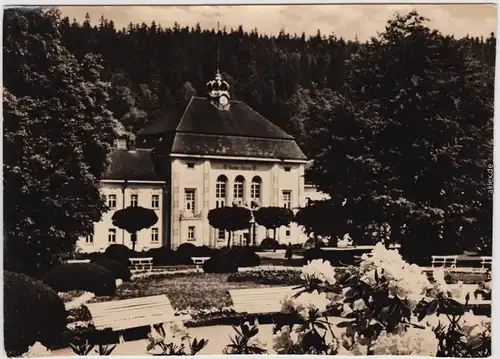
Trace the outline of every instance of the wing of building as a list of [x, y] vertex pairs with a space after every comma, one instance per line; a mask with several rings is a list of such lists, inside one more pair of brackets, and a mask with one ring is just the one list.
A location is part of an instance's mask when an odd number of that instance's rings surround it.
[[[114, 210], [134, 205], [157, 209], [160, 222], [152, 228], [140, 231], [136, 248], [140, 250], [160, 246], [176, 247], [187, 242], [197, 245], [222, 246], [226, 244], [226, 234], [209, 226], [207, 215], [210, 209], [226, 205], [257, 206], [280, 206], [296, 209], [305, 205], [306, 197], [304, 179], [304, 170], [308, 160], [292, 137], [244, 103], [230, 99], [229, 86], [217, 72], [216, 79], [207, 83], [207, 97], [192, 97], [184, 111], [172, 111], [165, 113], [161, 119], [139, 132], [135, 141], [136, 148], [124, 148], [124, 142], [110, 154], [110, 166], [102, 183], [103, 192], [112, 208], [95, 227], [94, 240], [82, 239], [79, 246], [87, 251], [92, 247], [96, 250], [115, 242], [130, 245], [130, 235], [112, 226], [110, 218]], [[249, 230], [240, 232], [234, 240], [234, 245], [248, 240], [256, 244], [269, 235], [264, 227], [252, 226]], [[304, 235], [295, 224], [278, 230], [277, 239], [282, 243], [296, 243], [304, 240]]]

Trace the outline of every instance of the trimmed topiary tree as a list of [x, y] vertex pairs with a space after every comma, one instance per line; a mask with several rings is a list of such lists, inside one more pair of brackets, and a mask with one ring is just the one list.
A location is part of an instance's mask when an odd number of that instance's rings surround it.
[[143, 229], [149, 228], [158, 222], [158, 217], [154, 210], [138, 206], [131, 206], [124, 209], [116, 211], [113, 215], [112, 218], [113, 225], [121, 229], [125, 230], [131, 234], [132, 250], [135, 251], [135, 247], [137, 240], [137, 232]]
[[252, 217], [251, 211], [249, 209], [242, 207], [232, 206], [234, 207], [221, 207], [210, 210], [208, 214], [208, 219], [211, 226], [215, 228], [220, 230], [229, 231], [231, 234], [228, 239], [227, 247], [229, 248], [231, 245], [231, 241], [234, 231], [249, 229], [250, 221]]
[[4, 338], [5, 348], [8, 356], [18, 356], [27, 351], [28, 347], [38, 341], [46, 346], [60, 342], [61, 336], [67, 325], [66, 312], [64, 304], [55, 291], [45, 284], [23, 274], [4, 271]]
[[57, 292], [65, 292], [73, 290], [82, 290], [94, 293], [97, 296], [114, 296], [116, 293], [116, 283], [113, 273], [107, 269], [97, 264], [91, 263], [73, 263], [69, 264], [64, 264], [55, 268], [45, 276], [44, 282]]
[[[263, 226], [267, 229], [273, 229], [273, 238], [276, 242], [276, 229], [282, 226], [287, 226], [292, 222], [294, 218], [294, 214], [290, 209], [281, 207], [262, 207], [254, 212], [254, 216], [256, 223]], [[273, 249], [276, 250], [276, 248]]]

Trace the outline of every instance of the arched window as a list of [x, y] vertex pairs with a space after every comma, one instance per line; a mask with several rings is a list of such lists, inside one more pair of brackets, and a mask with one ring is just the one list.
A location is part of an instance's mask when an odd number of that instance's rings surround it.
[[243, 201], [244, 195], [244, 191], [245, 181], [244, 177], [240, 175], [235, 178], [234, 185], [234, 200], [239, 200]]
[[221, 175], [217, 178], [216, 187], [216, 208], [223, 207], [225, 206], [226, 199], [227, 185], [228, 180], [226, 176], [222, 175]]
[[251, 200], [259, 200], [260, 202], [261, 196], [261, 185], [262, 181], [260, 177], [256, 176], [252, 179], [251, 186], [251, 191], [250, 196], [251, 194]]

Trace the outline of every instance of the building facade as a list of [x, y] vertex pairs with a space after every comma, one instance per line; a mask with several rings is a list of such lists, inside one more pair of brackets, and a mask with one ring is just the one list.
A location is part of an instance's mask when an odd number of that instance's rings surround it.
[[[220, 247], [227, 244], [227, 233], [210, 227], [207, 217], [211, 209], [224, 206], [244, 206], [253, 210], [261, 207], [278, 206], [290, 208], [294, 212], [306, 204], [306, 198], [318, 197], [317, 190], [304, 184], [304, 175], [307, 159], [293, 138], [242, 102], [231, 100], [228, 85], [217, 72], [215, 79], [207, 83], [207, 97], [192, 97], [184, 111], [167, 111], [161, 119], [139, 132], [137, 136], [136, 149], [123, 148], [124, 141], [111, 154], [110, 167], [102, 183], [103, 194], [119, 209], [138, 202], [143, 207], [154, 208], [161, 220], [152, 228], [138, 233], [137, 250], [163, 246], [176, 249], [182, 243]], [[130, 246], [130, 235], [118, 229], [114, 240], [111, 219], [114, 210], [110, 210], [95, 227], [94, 240], [91, 245], [84, 239], [79, 240], [79, 246], [83, 249], [103, 250], [109, 243], [122, 243]], [[262, 239], [273, 236], [272, 231], [251, 222], [248, 229], [235, 233], [232, 244], [243, 244], [248, 240], [252, 244], [259, 244]], [[276, 237], [280, 243], [302, 243], [308, 238], [296, 224], [292, 223], [289, 227], [283, 227], [277, 230]], [[123, 192], [124, 182], [127, 186]]]

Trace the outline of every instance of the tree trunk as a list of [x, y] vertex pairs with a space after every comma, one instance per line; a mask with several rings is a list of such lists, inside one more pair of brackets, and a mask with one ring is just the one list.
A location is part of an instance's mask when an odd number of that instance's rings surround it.
[[230, 244], [232, 235], [232, 231], [230, 231], [228, 237], [227, 247], [230, 248]]
[[132, 249], [135, 253], [135, 247], [137, 240], [137, 236], [136, 232], [135, 232], [131, 234]]

